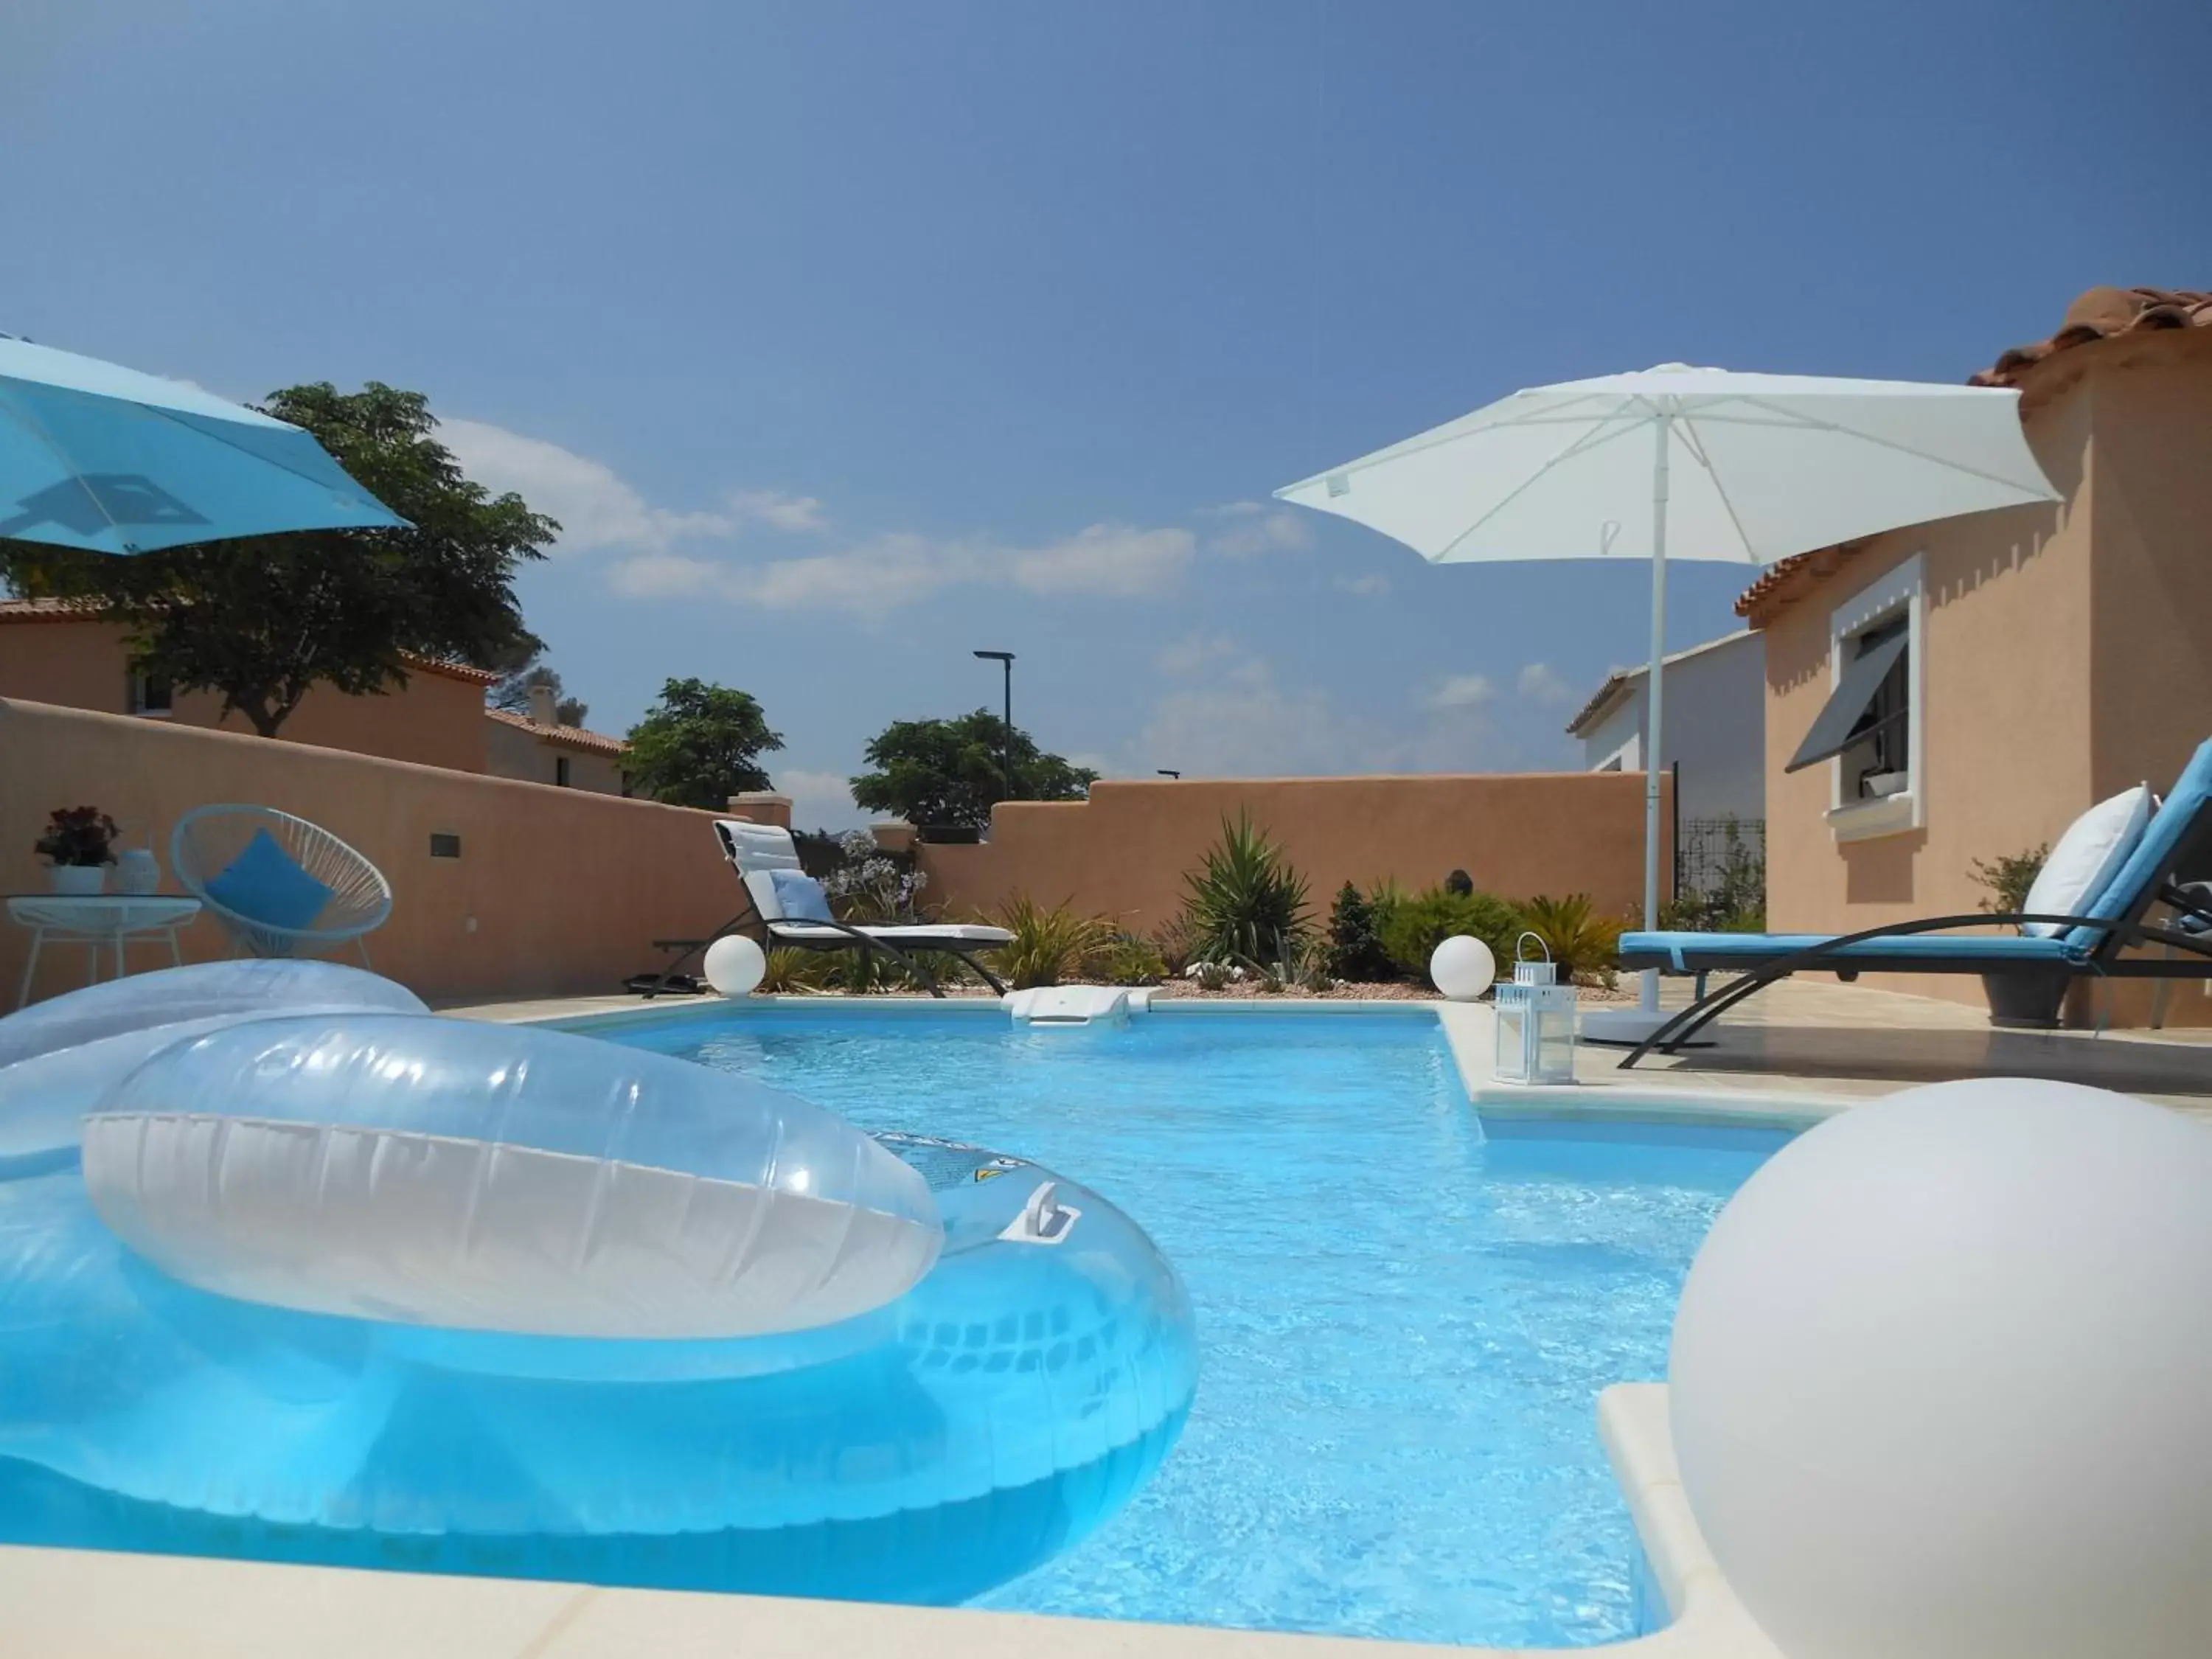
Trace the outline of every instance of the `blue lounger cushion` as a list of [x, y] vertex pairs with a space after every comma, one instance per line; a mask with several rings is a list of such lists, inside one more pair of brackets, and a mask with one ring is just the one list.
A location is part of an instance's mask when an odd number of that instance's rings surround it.
[[258, 830], [241, 853], [222, 872], [205, 884], [205, 896], [222, 908], [252, 923], [283, 931], [297, 932], [309, 928], [333, 896], [333, 890], [309, 873], [264, 829]]
[[[2103, 893], [2081, 915], [2103, 920], [2124, 915], [2166, 871], [2197, 818], [2212, 806], [2212, 739], [2208, 739], [2198, 750], [2148, 823], [2135, 849]], [[2076, 928], [2068, 938], [2068, 943], [2081, 953], [2094, 950], [2104, 935], [2094, 928]]]
[[781, 915], [779, 920], [829, 922], [834, 920], [825, 891], [817, 879], [796, 870], [774, 869], [768, 872]]
[[[2078, 963], [2082, 957], [2068, 939], [2029, 938], [2015, 935], [1923, 933], [1863, 940], [1842, 949], [1834, 959], [1972, 957], [1987, 959], [1993, 969], [2011, 964], [2046, 963], [2062, 964]], [[1686, 932], [1638, 932], [1622, 935], [1619, 948], [1627, 955], [1665, 955], [1676, 972], [1695, 972], [1700, 957], [1780, 957], [1819, 946], [1836, 936], [1808, 933], [1790, 935]]]

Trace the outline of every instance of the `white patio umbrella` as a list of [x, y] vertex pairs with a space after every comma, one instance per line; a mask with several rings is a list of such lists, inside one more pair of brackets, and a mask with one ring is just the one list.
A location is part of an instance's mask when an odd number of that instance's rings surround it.
[[[1651, 563], [1652, 597], [1646, 767], [1644, 926], [1655, 926], [1660, 896], [1659, 842], [1666, 561], [1671, 556], [1757, 566], [1887, 529], [2059, 497], [2026, 445], [2014, 390], [1741, 373], [1668, 363], [1649, 370], [1522, 390], [1468, 415], [1277, 491], [1279, 498], [1368, 525], [1437, 562], [1580, 559]], [[1647, 971], [1635, 1016], [1585, 1023], [1606, 1040], [1636, 1040], [1656, 1024], [1657, 974]]]

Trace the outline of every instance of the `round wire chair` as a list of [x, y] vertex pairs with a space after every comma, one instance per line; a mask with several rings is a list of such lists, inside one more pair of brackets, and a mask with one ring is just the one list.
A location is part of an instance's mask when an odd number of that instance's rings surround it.
[[[294, 957], [325, 954], [352, 941], [366, 966], [370, 962], [365, 936], [387, 921], [392, 907], [392, 892], [384, 876], [365, 856], [325, 830], [293, 815], [261, 805], [217, 804], [193, 809], [176, 823], [170, 842], [171, 864], [178, 881], [229, 934], [239, 951], [258, 957]], [[264, 833], [290, 860], [330, 894], [305, 926], [282, 926], [239, 912], [208, 890]]]

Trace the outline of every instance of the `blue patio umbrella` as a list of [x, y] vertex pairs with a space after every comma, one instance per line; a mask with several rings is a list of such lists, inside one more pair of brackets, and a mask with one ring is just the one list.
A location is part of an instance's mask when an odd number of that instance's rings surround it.
[[184, 384], [0, 335], [0, 537], [128, 556], [192, 543], [289, 531], [403, 526], [406, 524], [347, 474], [308, 432]]

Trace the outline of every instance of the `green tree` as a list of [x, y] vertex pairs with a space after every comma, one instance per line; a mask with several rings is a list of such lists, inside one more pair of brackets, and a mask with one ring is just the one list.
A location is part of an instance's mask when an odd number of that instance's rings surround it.
[[659, 702], [628, 734], [630, 750], [626, 766], [638, 791], [668, 804], [720, 810], [732, 794], [769, 788], [769, 776], [759, 763], [760, 755], [783, 748], [782, 737], [768, 727], [761, 704], [745, 692], [689, 678], [665, 682]]
[[[1008, 727], [999, 716], [980, 709], [956, 719], [894, 722], [868, 744], [865, 757], [874, 771], [849, 779], [853, 798], [862, 809], [895, 814], [927, 830], [935, 826], [978, 830], [988, 822], [991, 806], [1006, 798]], [[1017, 727], [1012, 731], [1011, 753], [1018, 799], [1042, 800], [1080, 799], [1098, 774], [1038, 749], [1032, 738]]]
[[349, 695], [380, 694], [404, 683], [406, 654], [482, 663], [538, 647], [523, 624], [512, 584], [520, 562], [540, 557], [559, 526], [511, 493], [495, 497], [468, 478], [434, 434], [436, 424], [423, 396], [372, 381], [355, 394], [320, 383], [283, 388], [266, 400], [264, 411], [310, 430], [349, 473], [410, 525], [406, 529], [319, 531], [228, 540], [122, 557], [17, 543], [0, 544], [0, 567], [18, 591], [87, 600], [126, 629], [134, 666], [179, 689], [216, 691], [262, 735], [273, 737], [313, 686], [325, 683]]

